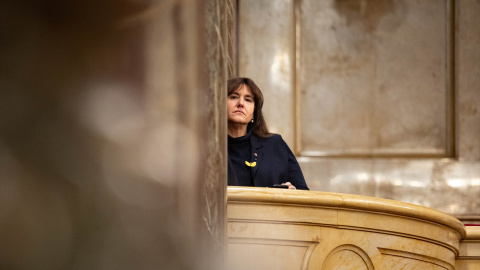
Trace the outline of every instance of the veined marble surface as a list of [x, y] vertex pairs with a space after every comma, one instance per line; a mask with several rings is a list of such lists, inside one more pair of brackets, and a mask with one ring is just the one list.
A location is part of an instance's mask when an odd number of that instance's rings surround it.
[[282, 135], [297, 156], [308, 185], [314, 190], [355, 194], [379, 197], [419, 204], [452, 214], [468, 223], [480, 223], [480, 81], [480, 17], [478, 13], [480, 2], [474, 0], [376, 1], [362, 0], [326, 1], [296, 0], [271, 1], [265, 0], [239, 0], [239, 32], [239, 75], [250, 77], [257, 82], [265, 97], [264, 111], [271, 131]]
[[480, 246], [476, 228], [467, 230], [460, 221], [449, 215], [426, 207], [391, 200], [355, 195], [323, 192], [244, 187], [228, 187], [228, 222], [227, 231], [229, 242], [228, 269], [369, 269], [430, 269], [469, 270], [474, 269], [479, 258], [477, 254]]

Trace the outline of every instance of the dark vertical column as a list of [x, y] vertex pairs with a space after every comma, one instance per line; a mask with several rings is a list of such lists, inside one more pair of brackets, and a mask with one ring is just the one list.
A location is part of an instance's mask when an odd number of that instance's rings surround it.
[[207, 0], [169, 0], [153, 2], [113, 0], [61, 1], [51, 0], [15, 1], [6, 0], [0, 4], [0, 162], [0, 269], [223, 269], [225, 252], [226, 168], [226, 153], [225, 86], [228, 72], [226, 38], [229, 32], [227, 8], [230, 2]]
[[205, 0], [205, 7], [205, 56], [207, 63], [207, 79], [209, 92], [204, 97], [203, 108], [208, 116], [208, 121], [204, 127], [208, 130], [203, 152], [205, 160], [205, 180], [203, 188], [204, 207], [202, 213], [202, 217], [209, 233], [214, 247], [214, 253], [226, 257], [226, 204], [227, 166], [226, 105], [226, 81], [234, 72], [234, 44], [233, 40], [235, 32], [235, 1]]

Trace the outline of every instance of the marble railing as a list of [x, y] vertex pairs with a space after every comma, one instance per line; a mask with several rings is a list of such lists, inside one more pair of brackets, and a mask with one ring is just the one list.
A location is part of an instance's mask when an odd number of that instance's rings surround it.
[[426, 207], [390, 200], [363, 196], [323, 192], [242, 187], [228, 187], [228, 269], [345, 269], [349, 270], [374, 269], [432, 269], [465, 270], [480, 269], [480, 230], [476, 227], [466, 228], [460, 221], [449, 215]]
[[480, 270], [480, 226], [466, 227], [466, 237], [460, 241], [459, 255], [457, 256], [456, 265], [456, 269], [463, 270]]

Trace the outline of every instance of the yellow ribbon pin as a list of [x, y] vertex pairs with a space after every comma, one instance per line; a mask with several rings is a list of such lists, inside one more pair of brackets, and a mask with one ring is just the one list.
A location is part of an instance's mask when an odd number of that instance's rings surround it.
[[247, 161], [245, 161], [245, 164], [250, 167], [255, 167], [256, 166], [256, 162], [253, 162], [251, 163]]

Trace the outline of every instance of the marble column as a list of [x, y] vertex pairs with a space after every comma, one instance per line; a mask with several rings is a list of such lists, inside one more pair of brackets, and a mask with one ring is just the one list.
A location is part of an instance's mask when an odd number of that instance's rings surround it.
[[234, 65], [227, 61], [229, 51], [224, 49], [232, 32], [232, 1], [197, 0], [133, 1], [124, 0], [76, 1], [6, 1], [0, 5], [0, 37], [0, 216], [0, 269], [223, 269], [225, 246], [226, 171], [225, 82]]

